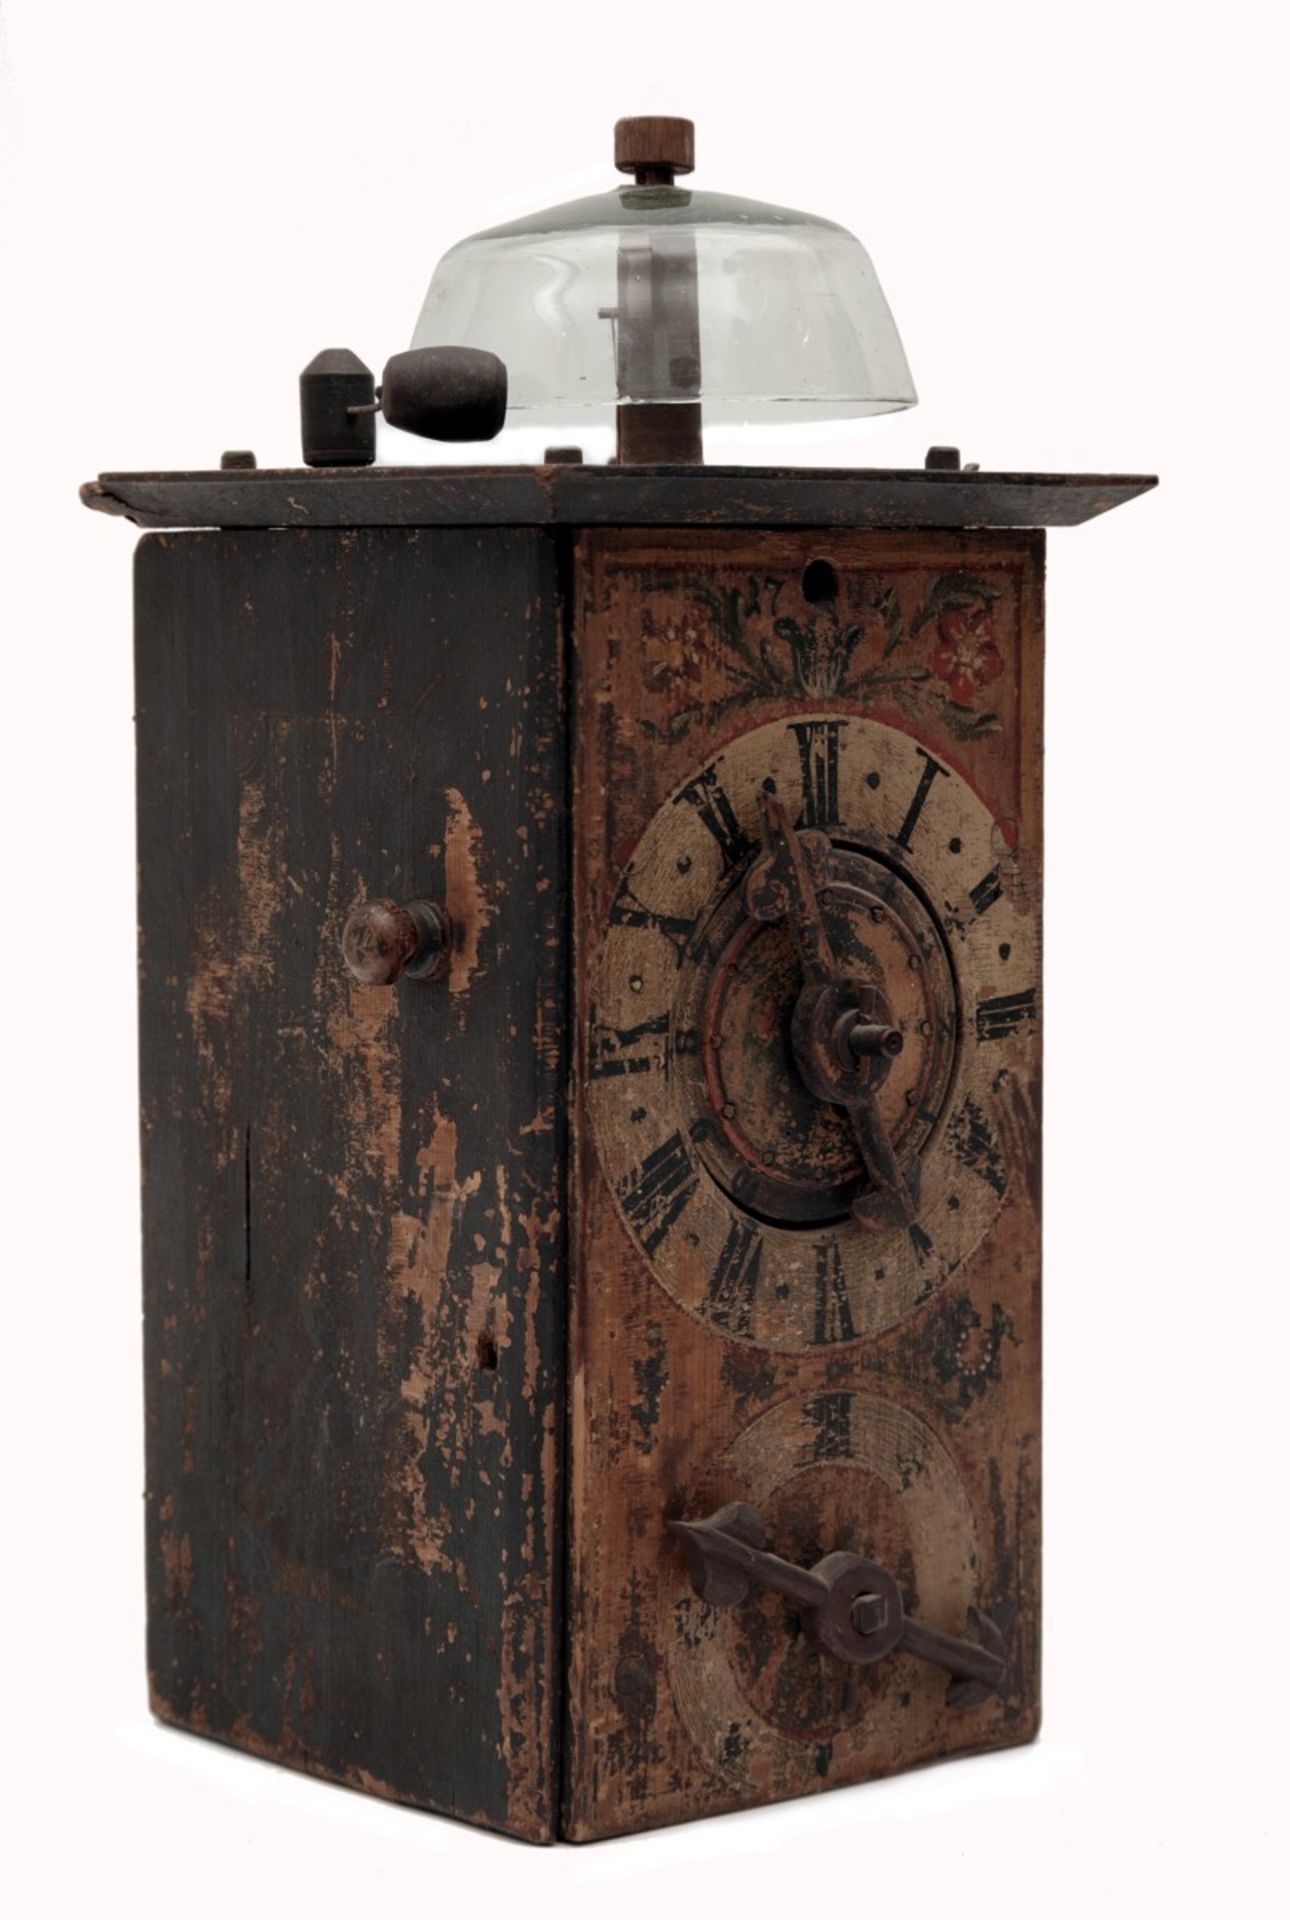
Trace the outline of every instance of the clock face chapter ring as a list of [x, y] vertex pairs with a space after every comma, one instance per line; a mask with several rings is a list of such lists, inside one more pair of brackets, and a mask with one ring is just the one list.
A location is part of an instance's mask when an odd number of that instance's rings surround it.
[[624, 1225], [660, 1286], [722, 1337], [783, 1350], [805, 1350], [867, 1338], [907, 1317], [974, 1253], [1008, 1196], [1011, 1089], [1036, 1039], [1037, 929], [1006, 835], [968, 782], [908, 735], [869, 718], [824, 714], [762, 724], [730, 741], [655, 811], [623, 870], [592, 965], [585, 1097], [601, 1167]]

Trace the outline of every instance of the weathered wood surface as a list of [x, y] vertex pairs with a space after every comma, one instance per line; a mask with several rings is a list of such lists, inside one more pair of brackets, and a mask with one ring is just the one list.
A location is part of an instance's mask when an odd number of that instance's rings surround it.
[[[537, 1839], [586, 1839], [817, 1789], [1032, 1736], [1038, 1717], [1038, 1210], [1040, 771], [1043, 534], [830, 532], [586, 532], [572, 557], [540, 529], [185, 534], [145, 540], [138, 556], [139, 767], [150, 1663], [155, 1710], [170, 1721], [350, 1783]], [[909, 925], [937, 916], [958, 1001], [950, 1090], [924, 1143], [926, 1237], [874, 1246], [825, 1222], [768, 1230], [727, 1207], [720, 1160], [696, 1166], [685, 1136], [660, 1206], [640, 1164], [670, 1143], [656, 1106], [699, 1097], [677, 1019], [712, 990], [692, 927], [711, 888], [749, 855], [765, 778], [843, 842], [859, 880], [887, 860], [910, 873]], [[942, 1674], [904, 1653], [855, 1671], [819, 1655], [784, 1602], [764, 1594], [720, 1616], [693, 1597], [667, 1518], [698, 1518], [733, 1498], [760, 1508], [775, 1551], [800, 1564], [842, 1547], [893, 1568], [915, 1619], [958, 1635], [979, 1605], [1003, 1633], [1011, 1666], [1006, 1698], [955, 1713]], [[443, 900], [457, 932], [443, 978], [385, 989], [351, 983], [336, 947], [345, 918], [361, 899]], [[840, 1120], [774, 1088], [772, 1054], [750, 1049], [743, 1082], [773, 1144], [786, 1123], [844, 1187], [856, 1152]], [[949, 1084], [947, 1056], [912, 1039], [892, 1087]], [[574, 711], [565, 719], [560, 632], [572, 621]], [[907, 983], [891, 1002], [913, 1035], [918, 995]], [[565, 1040], [571, 936], [577, 1059]], [[564, 817], [568, 743], [575, 751], [573, 823]]]
[[[149, 1631], [152, 1702], [162, 1719], [379, 1793], [540, 1840], [552, 1838], [557, 1814], [560, 1675], [558, 1581], [562, 1441], [566, 883], [559, 632], [553, 547], [541, 533], [292, 532], [148, 537], [136, 561]], [[443, 979], [364, 989], [344, 972], [337, 937], [356, 901], [380, 895], [444, 900], [457, 935]]]
[[[576, 564], [574, 898], [577, 902], [568, 1603], [569, 1685], [564, 1832], [583, 1840], [798, 1794], [1033, 1737], [1038, 1723], [1040, 886], [1043, 535], [586, 533]], [[958, 989], [954, 1080], [924, 1154], [930, 1249], [902, 1231], [875, 1242], [853, 1221], [777, 1230], [740, 1216], [688, 1130], [687, 981], [712, 945], [702, 903], [729, 885], [758, 837], [756, 789], [767, 776], [814, 826], [906, 871], [941, 922]], [[1005, 1696], [958, 1712], [946, 1703], [945, 1675], [905, 1652], [854, 1670], [819, 1653], [790, 1604], [765, 1592], [722, 1614], [694, 1598], [668, 1518], [701, 1518], [730, 1500], [748, 1500], [766, 1517], [772, 1550], [796, 1563], [846, 1548], [895, 1570], [914, 1617], [959, 1635], [976, 1605], [999, 1627], [1011, 1668]], [[749, 1071], [744, 1080], [770, 1133], [793, 1116]], [[846, 1160], [847, 1142], [835, 1113], [811, 1150]], [[836, 572], [837, 598], [808, 571], [822, 555]], [[833, 729], [835, 766], [814, 757]]]
[[153, 527], [306, 527], [484, 525], [650, 525], [929, 528], [1021, 528], [1077, 525], [1154, 488], [1155, 477], [941, 471], [689, 467], [648, 469], [562, 465], [545, 467], [393, 468], [105, 474], [81, 488], [85, 505]]

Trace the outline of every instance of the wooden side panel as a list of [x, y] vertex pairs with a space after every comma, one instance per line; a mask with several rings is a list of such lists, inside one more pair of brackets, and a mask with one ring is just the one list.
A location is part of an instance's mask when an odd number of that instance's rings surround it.
[[[558, 1579], [562, 1444], [566, 875], [559, 616], [551, 538], [535, 531], [294, 531], [150, 536], [137, 555], [137, 642], [149, 1634], [152, 1704], [162, 1719], [367, 1789], [535, 1839], [551, 1838], [557, 1802]], [[382, 989], [351, 984], [337, 950], [342, 921], [358, 900], [383, 895], [444, 900], [457, 930], [446, 978]]]
[[[581, 538], [575, 598], [575, 1061], [568, 1632], [570, 1667], [564, 1830], [579, 1841], [778, 1799], [1033, 1737], [1038, 1724], [1040, 883], [1043, 534], [597, 531]], [[874, 1251], [852, 1220], [838, 1229], [858, 1279], [844, 1286], [828, 1235], [738, 1226], [687, 1128], [686, 978], [714, 941], [702, 902], [723, 875], [729, 901], [758, 839], [757, 787], [773, 780], [809, 822], [904, 870], [940, 926], [960, 1001], [953, 1081], [929, 1148], [922, 1205], [936, 1211], [932, 1249], [901, 1233]], [[775, 1553], [804, 1566], [843, 1548], [894, 1569], [910, 1613], [947, 1633], [965, 1634], [975, 1606], [998, 1628], [1010, 1665], [1005, 1695], [965, 1709], [948, 1704], [945, 1673], [901, 1650], [860, 1669], [822, 1655], [791, 1604], [763, 1591], [720, 1613], [694, 1596], [668, 1518], [698, 1519], [737, 1499], [760, 1509]]]

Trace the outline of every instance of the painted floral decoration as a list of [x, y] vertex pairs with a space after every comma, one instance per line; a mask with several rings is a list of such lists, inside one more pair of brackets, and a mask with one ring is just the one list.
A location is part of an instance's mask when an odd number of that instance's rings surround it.
[[682, 694], [701, 679], [702, 669], [699, 626], [691, 619], [673, 618], [662, 623], [656, 620], [652, 609], [646, 609], [643, 620], [643, 631], [646, 642], [646, 655], [651, 664], [646, 674], [646, 683], [652, 690], [668, 695]]
[[952, 700], [968, 706], [978, 690], [998, 678], [1003, 669], [1003, 660], [993, 638], [993, 614], [990, 606], [979, 604], [972, 608], [948, 611], [940, 616], [937, 627], [938, 643], [931, 657], [934, 675], [946, 683]]
[[929, 659], [934, 676], [946, 685], [951, 700], [962, 707], [971, 707], [978, 692], [1001, 676], [1005, 664], [994, 634], [994, 601], [999, 597], [996, 590], [964, 575], [949, 574], [937, 581], [922, 618], [935, 621], [936, 643]]
[[836, 695], [847, 679], [852, 656], [861, 636], [861, 627], [857, 623], [843, 628], [835, 614], [824, 620], [810, 619], [804, 625], [790, 617], [775, 620], [774, 631], [779, 638], [788, 642], [795, 675], [800, 688], [811, 697], [826, 697]]
[[[956, 740], [974, 740], [1000, 729], [999, 714], [976, 702], [982, 690], [1004, 675], [1006, 661], [995, 635], [995, 613], [1002, 589], [973, 574], [957, 569], [933, 577], [918, 609], [910, 618], [895, 585], [878, 577], [865, 582], [846, 608], [779, 614], [780, 597], [789, 586], [784, 577], [750, 576], [743, 582], [720, 586], [660, 572], [650, 583], [667, 595], [684, 586], [690, 606], [660, 630], [647, 612], [644, 625], [653, 658], [646, 675], [647, 686], [683, 700], [661, 726], [643, 717], [640, 725], [649, 737], [678, 741], [699, 721], [711, 726], [732, 710], [766, 697], [858, 700], [893, 704], [917, 723], [931, 709]], [[691, 689], [698, 696], [700, 652], [717, 647], [732, 689], [716, 701], [684, 700]]]

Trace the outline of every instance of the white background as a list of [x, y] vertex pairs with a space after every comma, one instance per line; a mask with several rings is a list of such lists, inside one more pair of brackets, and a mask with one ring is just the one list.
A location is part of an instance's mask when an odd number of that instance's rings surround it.
[[[1286, 1290], [1286, 459], [1282, 56], [1271, 5], [973, 4], [479, 5], [8, 2], [3, 9], [0, 555], [5, 881], [3, 1313], [3, 1791], [9, 1912], [31, 1914], [507, 1913], [801, 1912], [978, 1915], [1284, 1913], [1284, 1815]], [[210, 466], [232, 445], [275, 465], [297, 459], [296, 372], [321, 345], [349, 343], [374, 365], [406, 343], [433, 263], [455, 238], [524, 210], [608, 185], [612, 121], [639, 110], [689, 113], [699, 125], [699, 184], [806, 207], [852, 226], [872, 252], [905, 342], [923, 403], [798, 457], [915, 465], [934, 441], [997, 469], [1160, 471], [1160, 492], [1050, 542], [1047, 921], [1046, 1730], [1036, 1748], [636, 1840], [542, 1853], [304, 1780], [150, 1725], [144, 1702], [134, 1054], [130, 527], [78, 509], [76, 485], [99, 470]]]

